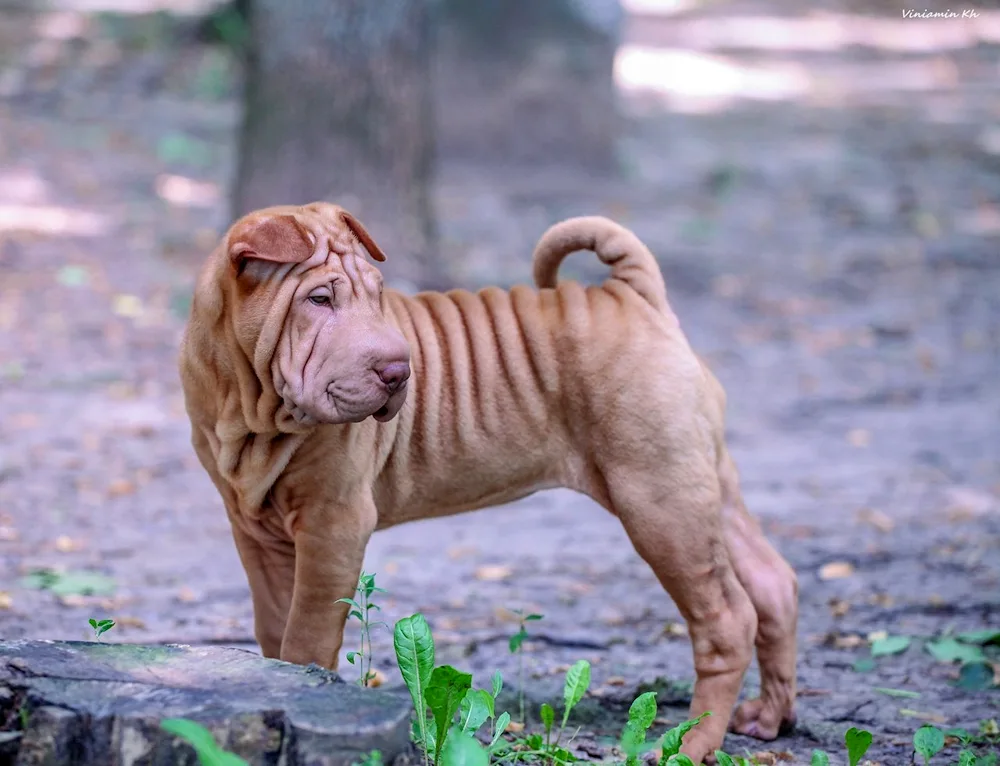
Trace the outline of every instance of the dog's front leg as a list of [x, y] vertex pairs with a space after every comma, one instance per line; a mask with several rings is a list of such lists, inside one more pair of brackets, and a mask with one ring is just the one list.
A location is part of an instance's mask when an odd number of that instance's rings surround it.
[[375, 526], [376, 514], [373, 502], [369, 499], [345, 506], [338, 504], [301, 517], [294, 534], [295, 566], [292, 602], [281, 646], [280, 659], [299, 664], [315, 663], [327, 668], [336, 669], [343, 640], [344, 625], [349, 611], [348, 605], [337, 602], [341, 598], [353, 597], [361, 570], [366, 546]]

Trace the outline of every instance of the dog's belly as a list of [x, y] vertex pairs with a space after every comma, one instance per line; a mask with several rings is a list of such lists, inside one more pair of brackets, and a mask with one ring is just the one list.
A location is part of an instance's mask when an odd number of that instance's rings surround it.
[[[530, 465], [520, 461], [490, 461], [488, 465], [473, 465], [468, 459], [442, 462], [433, 471], [419, 471], [412, 476], [395, 478], [390, 474], [385, 475], [376, 490], [376, 503], [379, 515], [377, 528], [385, 528], [416, 519], [448, 516], [516, 501], [539, 491], [565, 485], [555, 466], [542, 464]], [[449, 466], [450, 470], [440, 470]]]

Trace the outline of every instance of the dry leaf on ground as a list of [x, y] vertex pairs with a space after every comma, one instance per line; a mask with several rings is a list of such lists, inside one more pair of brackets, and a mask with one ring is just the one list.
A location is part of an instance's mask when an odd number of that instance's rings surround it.
[[834, 561], [823, 565], [819, 570], [818, 575], [820, 579], [826, 581], [847, 578], [854, 574], [854, 567], [850, 562], [842, 561]]
[[501, 581], [507, 579], [512, 575], [513, 571], [509, 566], [503, 565], [485, 565], [475, 569], [475, 575], [476, 579], [484, 581]]

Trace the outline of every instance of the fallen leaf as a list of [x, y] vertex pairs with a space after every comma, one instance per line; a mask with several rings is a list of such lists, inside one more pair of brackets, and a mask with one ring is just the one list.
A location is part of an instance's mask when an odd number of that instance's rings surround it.
[[861, 448], [869, 446], [871, 442], [871, 433], [867, 429], [857, 428], [849, 431], [846, 436], [848, 443], [855, 447]]
[[818, 575], [820, 579], [825, 581], [837, 579], [843, 579], [854, 575], [854, 567], [850, 562], [842, 561], [834, 561], [823, 565], [819, 570]]
[[454, 546], [448, 549], [447, 554], [450, 560], [458, 560], [466, 557], [475, 555], [479, 551], [475, 546]]
[[860, 636], [855, 634], [831, 634], [827, 639], [827, 643], [838, 649], [853, 649], [862, 646], [867, 642]]
[[780, 757], [778, 753], [771, 751], [758, 751], [752, 754], [755, 762], [761, 766], [774, 766], [779, 760], [788, 760]]
[[927, 211], [917, 211], [913, 216], [913, 224], [915, 229], [919, 235], [926, 239], [936, 239], [940, 236], [942, 231], [941, 226], [937, 218], [934, 214]]
[[59, 269], [57, 273], [57, 282], [61, 285], [67, 287], [82, 287], [87, 285], [89, 281], [89, 274], [85, 267], [77, 265], [67, 265]]
[[493, 615], [497, 621], [505, 623], [517, 623], [519, 619], [518, 615], [511, 609], [501, 606], [495, 606], [493, 610]]
[[688, 635], [688, 631], [685, 624], [670, 621], [666, 624], [662, 632], [666, 636], [684, 637]]
[[54, 543], [55, 549], [60, 552], [65, 553], [71, 552], [82, 549], [85, 546], [82, 542], [74, 540], [68, 536], [62, 535], [57, 538]]
[[924, 712], [912, 709], [903, 708], [898, 711], [901, 716], [921, 719], [929, 723], [944, 724], [948, 720], [945, 716], [935, 713]]
[[129, 627], [146, 630], [146, 623], [140, 618], [132, 616], [117, 617], [117, 625], [124, 627]]
[[850, 603], [844, 599], [836, 598], [832, 598], [828, 603], [832, 615], [836, 617], [842, 617], [847, 614], [850, 609]]
[[13, 603], [12, 598], [10, 594], [6, 592], [0, 591], [0, 609], [4, 610], [8, 610], [12, 607]]
[[131, 318], [139, 318], [143, 313], [144, 309], [142, 300], [138, 296], [123, 294], [119, 294], [114, 297], [113, 302], [113, 309], [114, 313], [120, 316]]
[[611, 626], [619, 626], [625, 624], [625, 615], [621, 612], [617, 610], [609, 608], [605, 608], [599, 613], [598, 618], [604, 625]]
[[831, 690], [810, 688], [798, 688], [796, 695], [798, 697], [812, 697], [827, 696], [833, 693]]
[[0, 542], [12, 542], [18, 540], [19, 534], [15, 528], [7, 526], [0, 526]]
[[620, 676], [612, 676], [607, 679], [605, 683], [609, 686], [623, 686], [627, 683], [626, 679]]
[[892, 697], [903, 698], [920, 698], [921, 693], [908, 690], [882, 687], [873, 687], [873, 691]]
[[185, 585], [178, 592], [176, 597], [178, 601], [185, 603], [191, 603], [196, 602], [198, 598], [194, 591]]
[[893, 598], [889, 595], [884, 593], [876, 593], [869, 596], [868, 603], [872, 605], [887, 608], [892, 606], [894, 602]]
[[926, 372], [934, 372], [937, 368], [937, 363], [933, 352], [929, 349], [925, 348], [920, 348], [917, 353], [917, 359], [922, 369]]
[[387, 678], [385, 674], [376, 669], [371, 671], [367, 683], [368, 687], [373, 688], [380, 687], [386, 682]]
[[86, 606], [89, 602], [88, 598], [82, 595], [76, 594], [68, 594], [59, 596], [59, 602], [64, 606], [75, 608]]
[[19, 413], [12, 418], [12, 424], [14, 428], [22, 430], [30, 430], [36, 428], [40, 422], [38, 416], [33, 413]]
[[506, 580], [512, 575], [513, 571], [509, 566], [501, 565], [485, 565], [476, 569], [474, 575], [476, 579], [489, 582]]
[[732, 274], [722, 274], [714, 279], [712, 283], [712, 289], [715, 295], [721, 298], [734, 298], [738, 297], [743, 293], [745, 286], [743, 278]]
[[885, 513], [874, 509], [864, 508], [859, 511], [856, 518], [859, 522], [868, 524], [883, 532], [887, 533], [893, 530], [895, 525], [895, 521]]
[[514, 734], [521, 733], [525, 727], [523, 723], [511, 720], [505, 728], [505, 732]]
[[950, 663], [958, 661], [962, 663], [985, 662], [986, 659], [982, 649], [978, 646], [961, 643], [953, 638], [948, 637], [928, 642], [925, 645], [929, 653], [940, 662]]
[[873, 671], [877, 666], [876, 661], [870, 657], [864, 657], [858, 659], [853, 665], [853, 670], [858, 673], [867, 673]]
[[992, 510], [997, 501], [991, 494], [967, 487], [954, 487], [948, 491], [948, 504], [946, 512], [950, 520], [954, 521], [967, 520], [983, 515]]
[[107, 487], [107, 493], [109, 497], [119, 497], [132, 494], [135, 490], [135, 485], [127, 479], [116, 479]]

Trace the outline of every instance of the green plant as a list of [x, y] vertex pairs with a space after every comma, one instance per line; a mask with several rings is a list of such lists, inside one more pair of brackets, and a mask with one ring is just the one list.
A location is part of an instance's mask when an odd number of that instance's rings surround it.
[[189, 743], [194, 749], [199, 760], [200, 766], [248, 766], [247, 762], [239, 756], [225, 750], [217, 743], [209, 730], [196, 722], [188, 719], [177, 718], [161, 720], [160, 726], [163, 730], [176, 736]]
[[422, 614], [417, 613], [397, 621], [394, 630], [394, 649], [401, 674], [409, 692], [416, 712], [415, 731], [415, 739], [423, 749], [425, 766], [429, 763], [428, 750], [428, 741], [426, 690], [429, 684], [434, 667], [434, 645], [430, 627]]
[[459, 710], [466, 693], [471, 689], [472, 675], [459, 671], [448, 664], [433, 669], [426, 691], [425, 697], [435, 725], [434, 734], [432, 739], [435, 764], [440, 763], [441, 756], [456, 714]]
[[662, 750], [659, 766], [666, 766], [670, 764], [677, 764], [681, 766], [693, 765], [687, 755], [679, 753], [683, 737], [693, 728], [705, 718], [713, 714], [707, 711], [697, 717], [684, 722], [666, 732], [660, 742]]
[[924, 725], [917, 730], [913, 737], [913, 742], [914, 750], [923, 757], [925, 765], [929, 763], [931, 758], [943, 749], [945, 744], [945, 736], [943, 732], [936, 727], [929, 725]]
[[983, 722], [980, 734], [974, 735], [962, 728], [953, 728], [943, 731], [933, 725], [924, 725], [915, 732], [913, 739], [914, 752], [922, 757], [926, 766], [934, 756], [943, 750], [949, 738], [956, 739], [962, 747], [957, 760], [957, 766], [995, 766], [998, 759], [996, 752], [979, 755], [971, 748], [977, 745], [989, 745], [993, 739], [989, 734], [991, 722]]
[[21, 584], [26, 588], [42, 590], [47, 590], [58, 596], [81, 595], [112, 595], [117, 587], [114, 579], [98, 573], [83, 571], [68, 571], [60, 572], [50, 569], [43, 568], [34, 570], [21, 579]]
[[848, 751], [848, 755], [850, 766], [856, 766], [869, 748], [872, 742], [872, 734], [865, 730], [860, 730], [852, 726], [845, 734], [845, 743]]
[[362, 760], [356, 761], [351, 766], [383, 766], [383, 760], [381, 752], [376, 749], [367, 753]]
[[887, 636], [872, 641], [871, 646], [871, 655], [873, 658], [898, 654], [903, 652], [910, 646], [911, 638], [904, 636]]
[[[419, 613], [398, 621], [394, 630], [394, 646], [398, 664], [416, 711], [413, 738], [423, 750], [425, 765], [433, 758], [434, 764], [457, 763], [479, 763], [479, 749], [486, 758], [505, 749], [501, 737], [510, 720], [508, 712], [495, 717], [495, 701], [503, 686], [502, 675], [497, 671], [492, 678], [491, 690], [472, 689], [472, 676], [449, 665], [434, 667], [434, 646], [433, 637], [425, 618]], [[485, 749], [472, 737], [490, 719], [490, 745]], [[434, 728], [428, 726], [427, 713], [429, 709]], [[460, 718], [455, 725], [456, 712]]]
[[382, 621], [371, 622], [371, 610], [380, 610], [379, 606], [371, 601], [373, 594], [387, 592], [375, 585], [375, 574], [362, 571], [356, 590], [358, 600], [347, 598], [338, 599], [337, 603], [347, 604], [350, 608], [348, 617], [357, 619], [362, 623], [360, 651], [356, 652], [352, 651], [347, 653], [346, 658], [351, 665], [358, 664], [360, 672], [359, 686], [367, 687], [369, 682], [375, 675], [372, 669], [372, 655], [371, 628], [386, 625]]
[[518, 673], [519, 719], [521, 723], [525, 723], [524, 690], [524, 662], [522, 644], [529, 637], [526, 628], [527, 622], [542, 620], [544, 616], [540, 614], [532, 614], [524, 615], [521, 610], [511, 610], [519, 617], [519, 630], [509, 640], [509, 652], [516, 654], [518, 659]]
[[829, 755], [823, 751], [817, 749], [812, 752], [810, 763], [810, 766], [829, 766]]
[[94, 631], [95, 637], [99, 642], [103, 634], [111, 629], [116, 625], [115, 621], [108, 619], [97, 620], [91, 617], [88, 622]]
[[470, 688], [463, 699], [459, 713], [459, 732], [473, 736], [486, 721], [490, 721], [488, 753], [495, 754], [507, 746], [500, 738], [511, 720], [508, 712], [495, 716], [496, 700], [503, 686], [502, 674], [497, 670], [492, 677], [491, 691]]
[[647, 749], [646, 735], [656, 716], [657, 711], [656, 698], [656, 692], [649, 691], [639, 695], [633, 702], [629, 708], [627, 721], [620, 740], [620, 747], [626, 756], [626, 766], [639, 766], [639, 756]]
[[459, 733], [455, 736], [450, 737], [442, 752], [440, 762], [442, 766], [489, 766], [490, 756], [487, 750], [475, 739], [471, 736]]
[[[657, 747], [661, 748], [660, 766], [673, 765], [684, 766], [692, 762], [687, 755], [680, 753], [683, 737], [706, 717], [710, 716], [712, 712], [706, 712], [695, 718], [684, 722], [666, 732], [658, 740], [646, 741], [646, 734], [655, 719], [657, 711], [655, 692], [646, 692], [635, 699], [630, 707], [627, 721], [619, 745], [626, 756], [626, 766], [637, 766], [641, 755]], [[719, 766], [733, 766], [738, 762], [735, 758], [719, 750], [714, 753]]]
[[[542, 757], [547, 764], [561, 764], [572, 763], [578, 760], [573, 754], [560, 745], [571, 712], [582, 699], [590, 685], [591, 675], [590, 663], [585, 660], [579, 660], [567, 671], [563, 691], [564, 703], [563, 714], [559, 728], [555, 731], [555, 711], [550, 704], [544, 703], [540, 709], [544, 735], [532, 734], [525, 738], [521, 744], [527, 749], [518, 754], [522, 760], [533, 756]], [[554, 731], [556, 736], [552, 738]]]

